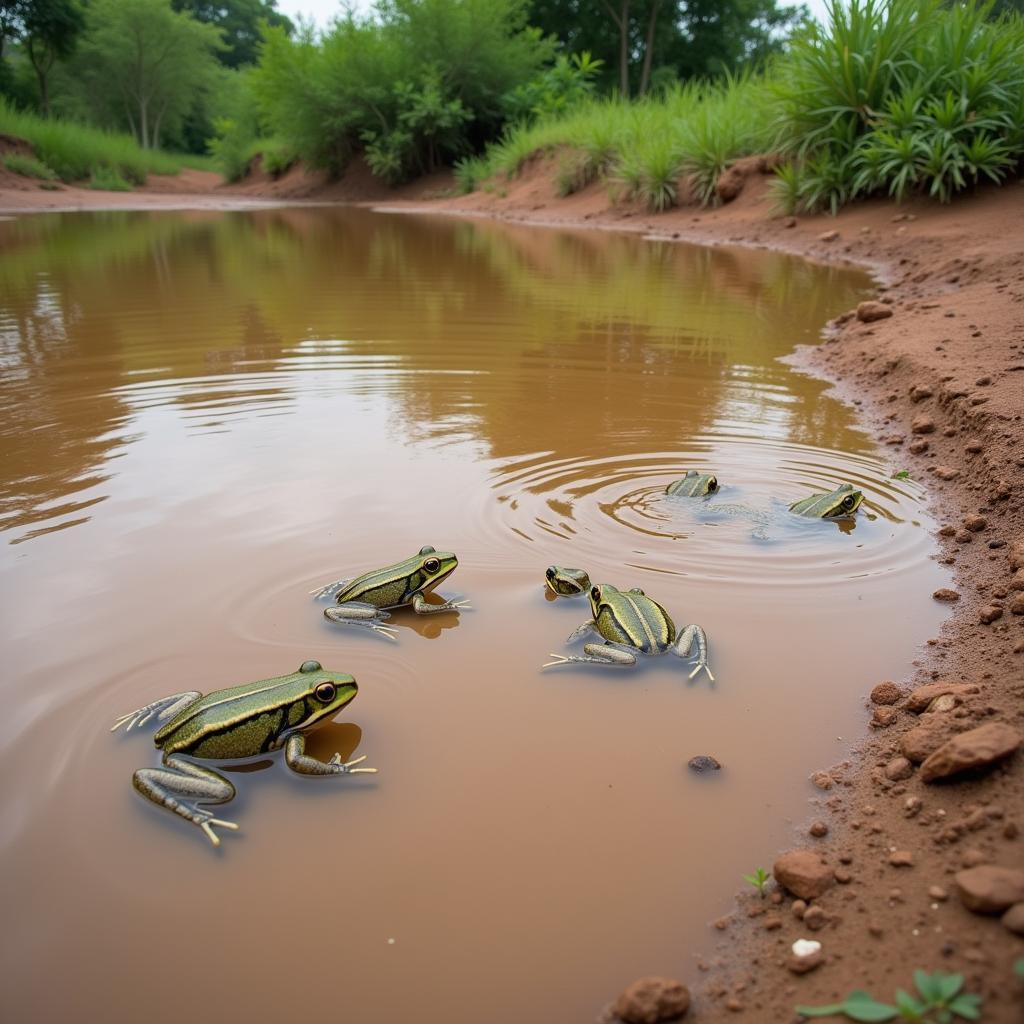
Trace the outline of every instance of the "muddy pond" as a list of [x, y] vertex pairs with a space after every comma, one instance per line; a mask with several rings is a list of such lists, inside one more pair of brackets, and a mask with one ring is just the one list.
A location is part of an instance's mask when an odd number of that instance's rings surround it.
[[[837, 762], [866, 725], [863, 695], [876, 681], [906, 672], [943, 613], [924, 597], [947, 579], [932, 557], [922, 488], [897, 478], [899, 451], [880, 449], [822, 383], [778, 361], [865, 294], [867, 278], [774, 254], [700, 248], [631, 236], [330, 208], [38, 215], [0, 221], [0, 562], [4, 665], [0, 727], [0, 877], [3, 887], [2, 982], [9, 1019], [178, 1022], [189, 1016], [269, 1022], [299, 1016], [364, 1024], [589, 1021], [615, 993], [642, 973], [694, 978], [694, 954], [722, 939], [708, 924], [727, 910], [742, 873], [770, 864], [793, 824], [814, 815], [808, 772]], [[172, 692], [209, 690], [293, 671], [307, 658], [356, 676], [359, 696], [308, 744], [314, 756], [366, 754], [377, 776], [302, 780], [274, 761], [230, 773], [239, 796], [218, 812], [242, 827], [214, 850], [198, 829], [139, 798], [130, 784], [134, 769], [159, 763], [150, 730], [111, 735], [115, 716]], [[643, 588], [682, 622], [706, 627], [715, 686], [669, 655], [634, 668], [540, 667], [588, 615], [586, 600], [549, 600], [542, 584], [547, 564], [587, 567], [595, 581]], [[407, 558], [429, 543], [461, 561], [438, 593], [471, 600], [472, 610], [430, 618], [395, 612], [398, 641], [327, 622], [308, 593], [318, 585]], [[865, 492], [854, 524], [794, 519], [787, 504], [847, 480]], [[662, 492], [688, 468], [716, 472], [726, 514]], [[685, 766], [698, 753], [716, 756], [724, 770], [699, 778]]]

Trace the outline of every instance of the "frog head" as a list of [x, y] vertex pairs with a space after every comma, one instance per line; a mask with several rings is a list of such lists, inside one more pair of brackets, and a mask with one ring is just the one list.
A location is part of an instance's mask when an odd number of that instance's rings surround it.
[[546, 586], [555, 594], [561, 596], [574, 596], [584, 593], [590, 585], [589, 575], [585, 570], [551, 565], [545, 571]]
[[304, 704], [305, 716], [292, 726], [297, 730], [306, 730], [315, 725], [331, 718], [356, 696], [358, 688], [355, 678], [349, 674], [324, 670], [320, 663], [314, 660], [303, 662], [299, 669], [299, 674], [306, 686], [301, 699]]
[[451, 574], [458, 567], [458, 559], [454, 553], [436, 551], [434, 547], [428, 545], [421, 548], [419, 554], [409, 561], [414, 563], [413, 572], [410, 573], [410, 582], [414, 584], [410, 589], [423, 593], [428, 593]]
[[790, 510], [800, 515], [812, 518], [827, 518], [832, 519], [852, 517], [863, 501], [863, 493], [848, 483], [843, 483], [832, 492], [815, 494], [796, 502], [790, 506]]
[[700, 497], [715, 493], [718, 489], [718, 482], [716, 476], [712, 474], [700, 473], [695, 470], [691, 470], [686, 472], [684, 477], [669, 484], [665, 493], [673, 496]]

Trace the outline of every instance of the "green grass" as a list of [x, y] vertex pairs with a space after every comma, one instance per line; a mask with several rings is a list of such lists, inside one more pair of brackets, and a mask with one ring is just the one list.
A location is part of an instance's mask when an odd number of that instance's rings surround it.
[[96, 171], [109, 172], [133, 184], [144, 184], [148, 174], [175, 174], [191, 159], [159, 151], [143, 150], [130, 135], [109, 132], [72, 122], [44, 118], [17, 110], [0, 96], [0, 132], [25, 140], [31, 144], [38, 160], [66, 182], [77, 181], [92, 177]]
[[98, 167], [93, 170], [89, 183], [89, 189], [111, 191], [131, 191], [133, 188], [132, 184], [115, 171], [107, 167]]
[[56, 173], [48, 166], [35, 158], [14, 153], [4, 158], [4, 166], [9, 170], [20, 175], [47, 181], [52, 181], [57, 177]]

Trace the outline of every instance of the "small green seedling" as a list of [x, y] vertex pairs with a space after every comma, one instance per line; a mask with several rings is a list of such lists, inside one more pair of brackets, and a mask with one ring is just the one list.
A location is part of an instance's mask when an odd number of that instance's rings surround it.
[[963, 981], [963, 975], [918, 970], [913, 973], [918, 996], [913, 996], [902, 990], [895, 992], [895, 1005], [878, 1002], [865, 991], [857, 990], [850, 993], [842, 1003], [819, 1007], [797, 1006], [796, 1012], [805, 1017], [820, 1017], [844, 1015], [852, 1020], [860, 1022], [884, 1022], [899, 1019], [920, 1024], [951, 1024], [955, 1018], [971, 1021], [980, 1020], [981, 996], [961, 992]]
[[904, 469], [893, 473], [891, 478], [895, 480], [908, 480], [910, 475], [909, 470]]
[[765, 885], [771, 876], [762, 868], [758, 867], [753, 874], [746, 875], [742, 875], [743, 879], [756, 888], [763, 899], [766, 895], [765, 890]]

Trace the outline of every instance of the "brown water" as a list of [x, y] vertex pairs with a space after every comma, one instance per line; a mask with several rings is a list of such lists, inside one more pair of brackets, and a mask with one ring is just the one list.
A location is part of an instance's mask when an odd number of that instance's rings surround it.
[[[706, 922], [726, 911], [740, 873], [769, 862], [809, 807], [808, 771], [836, 761], [863, 726], [862, 692], [878, 679], [904, 671], [941, 614], [920, 597], [940, 584], [917, 485], [890, 479], [894, 464], [859, 429], [855, 412], [777, 360], [862, 294], [865, 278], [776, 255], [702, 249], [623, 236], [309, 208], [240, 213], [131, 213], [34, 216], [0, 223], [0, 552], [5, 670], [0, 685], [0, 860], [5, 926], [0, 935], [5, 1013], [12, 1020], [178, 1021], [196, 1015], [263, 1022], [299, 1015], [367, 1023], [589, 1021], [604, 1000], [641, 973], [693, 976], [692, 955], [714, 942]], [[359, 678], [359, 699], [311, 745], [318, 756], [359, 749], [378, 776], [305, 781], [275, 767], [235, 776], [240, 796], [221, 813], [243, 826], [215, 851], [198, 830], [143, 802], [129, 784], [134, 768], [157, 762], [149, 735], [109, 733], [116, 714], [184, 688], [206, 690], [287, 672], [309, 657]], [[706, 626], [718, 686], [688, 683], [683, 663], [669, 656], [629, 669], [537, 669], [586, 615], [585, 602], [545, 599], [542, 571], [549, 562], [588, 567], [596, 580], [643, 587], [677, 618]], [[327, 623], [307, 592], [318, 584], [407, 557], [427, 543], [457, 551], [462, 564], [440, 590], [472, 599], [473, 611], [431, 619], [396, 613], [399, 643]], [[787, 502], [846, 479], [867, 492], [854, 529], [787, 517]], [[717, 471], [723, 503], [751, 506], [750, 514], [708, 515], [704, 504], [665, 498], [664, 485], [690, 467]], [[726, 767], [712, 780], [687, 773], [688, 757], [713, 753]]]

